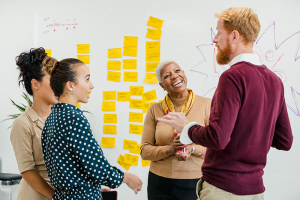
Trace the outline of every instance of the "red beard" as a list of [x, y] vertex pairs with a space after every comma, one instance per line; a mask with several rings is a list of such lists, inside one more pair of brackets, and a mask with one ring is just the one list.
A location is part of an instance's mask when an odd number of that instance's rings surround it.
[[224, 65], [229, 63], [230, 56], [232, 52], [231, 45], [229, 44], [229, 40], [227, 40], [227, 43], [225, 48], [224, 49], [220, 49], [218, 45], [216, 43], [216, 47], [218, 47], [218, 52], [216, 58], [218, 64], [220, 65]]

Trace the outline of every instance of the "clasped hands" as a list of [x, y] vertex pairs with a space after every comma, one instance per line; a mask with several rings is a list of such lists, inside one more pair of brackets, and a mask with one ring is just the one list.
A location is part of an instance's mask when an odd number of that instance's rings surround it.
[[[168, 146], [166, 151], [167, 155], [171, 155], [175, 154], [176, 157], [178, 161], [186, 161], [191, 155], [191, 153], [193, 149], [192, 145], [185, 145], [180, 142], [180, 135], [177, 135], [173, 140], [172, 144]], [[182, 151], [178, 151], [183, 149], [183, 148], [186, 148], [186, 150], [184, 154]]]

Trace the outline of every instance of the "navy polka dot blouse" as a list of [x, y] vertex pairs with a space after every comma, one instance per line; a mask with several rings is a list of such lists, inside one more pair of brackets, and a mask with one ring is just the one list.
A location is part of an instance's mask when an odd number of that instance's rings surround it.
[[42, 134], [42, 145], [45, 162], [51, 182], [52, 186], [56, 188], [52, 199], [93, 199], [102, 200], [101, 189], [101, 185], [105, 185], [111, 188], [117, 188], [122, 182], [124, 177], [124, 173], [115, 167], [111, 166], [104, 156], [101, 148], [93, 136], [88, 122], [81, 110], [72, 105], [63, 103], [59, 103], [52, 106], [52, 112], [47, 119]]

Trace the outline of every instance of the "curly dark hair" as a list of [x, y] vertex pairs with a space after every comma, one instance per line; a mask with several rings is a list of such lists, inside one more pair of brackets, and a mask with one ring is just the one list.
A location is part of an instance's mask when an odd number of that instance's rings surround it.
[[41, 82], [46, 73], [43, 69], [42, 61], [47, 55], [44, 48], [40, 47], [35, 49], [31, 48], [29, 52], [24, 52], [20, 54], [20, 55], [16, 57], [16, 66], [17, 64], [19, 71], [20, 69], [20, 74], [18, 79], [19, 81], [19, 86], [22, 82], [26, 90], [29, 95], [33, 95], [33, 93], [31, 85], [31, 81], [32, 79], [36, 79], [37, 81]]

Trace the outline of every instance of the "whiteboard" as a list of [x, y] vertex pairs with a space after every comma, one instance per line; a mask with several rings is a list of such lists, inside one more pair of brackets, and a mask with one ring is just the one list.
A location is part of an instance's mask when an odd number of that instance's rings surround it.
[[[294, 141], [292, 149], [288, 152], [271, 149], [268, 158], [267, 165], [265, 169], [264, 182], [266, 188], [265, 199], [269, 200], [282, 199], [299, 199], [300, 195], [298, 180], [300, 176], [299, 168], [300, 164], [298, 153], [300, 149], [300, 142], [298, 134], [300, 130], [299, 117], [300, 86], [299, 82], [300, 66], [300, 54], [299, 50], [300, 42], [300, 14], [298, 10], [300, 6], [300, 1], [293, 0], [281, 1], [263, 1], [259, 0], [247, 1], [205, 1], [193, 0], [187, 1], [171, 0], [157, 1], [159, 0], [145, 1], [132, 0], [128, 1], [117, 0], [109, 1], [61, 1], [55, 0], [50, 3], [45, 1], [36, 1], [35, 29], [35, 46], [53, 50], [51, 55], [59, 60], [70, 57], [77, 57], [77, 44], [90, 44], [90, 63], [91, 79], [95, 87], [92, 92], [89, 103], [82, 105], [81, 109], [92, 111], [93, 115], [85, 114], [90, 122], [95, 137], [100, 144], [102, 137], [115, 137], [115, 148], [103, 148], [104, 154], [111, 164], [116, 166], [125, 171], [121, 166], [116, 163], [120, 154], [124, 155], [129, 150], [123, 150], [123, 139], [134, 140], [140, 143], [141, 135], [128, 134], [129, 126], [129, 112], [142, 112], [141, 110], [129, 109], [129, 102], [116, 102], [116, 112], [102, 112], [102, 91], [129, 91], [129, 86], [144, 86], [144, 91], [156, 90], [158, 100], [162, 100], [166, 94], [158, 84], [144, 83], [146, 62], [145, 57], [145, 47], [146, 41], [154, 41], [146, 38], [148, 16], [152, 16], [164, 20], [162, 28], [161, 47], [161, 61], [168, 59], [175, 60], [184, 69], [188, 79], [188, 87], [192, 89], [199, 95], [212, 98], [217, 85], [219, 77], [228, 67], [219, 65], [214, 62], [216, 50], [211, 40], [216, 33], [216, 22], [215, 13], [233, 6], [238, 7], [245, 6], [253, 8], [258, 15], [261, 23], [261, 30], [258, 39], [255, 43], [254, 52], [259, 55], [261, 62], [282, 78], [284, 84], [286, 101], [294, 135]], [[123, 48], [124, 36], [138, 36], [137, 70], [122, 70], [121, 83], [107, 81], [107, 60], [136, 59], [131, 57], [124, 56], [116, 59], [108, 59], [108, 48]], [[134, 200], [147, 199], [147, 179], [149, 168], [141, 166], [140, 158], [138, 166], [131, 166], [129, 172], [138, 175], [144, 183], [142, 191], [136, 196], [125, 184], [118, 188], [120, 200], [130, 199]], [[118, 115], [117, 130], [117, 135], [103, 135], [103, 114], [114, 113]], [[133, 71], [138, 72], [138, 82], [123, 82], [124, 71]], [[54, 26], [55, 22], [62, 26]]]

